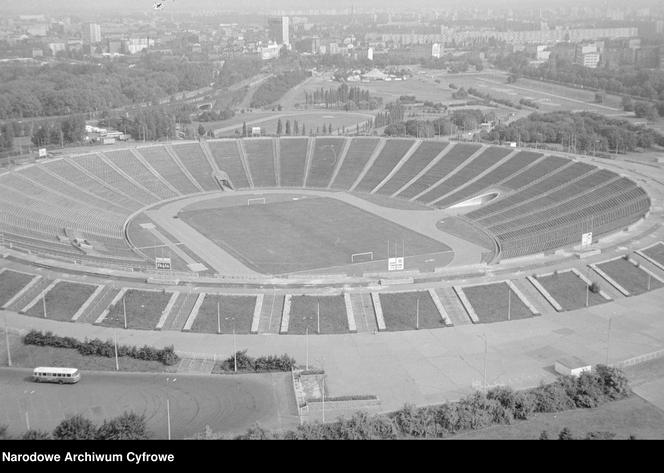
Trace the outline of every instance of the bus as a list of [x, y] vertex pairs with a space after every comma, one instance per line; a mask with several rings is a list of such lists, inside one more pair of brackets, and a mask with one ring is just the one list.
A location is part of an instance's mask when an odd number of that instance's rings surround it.
[[38, 367], [33, 369], [33, 380], [36, 382], [51, 382], [61, 384], [72, 384], [77, 383], [80, 379], [80, 373], [78, 369], [72, 368], [48, 367]]

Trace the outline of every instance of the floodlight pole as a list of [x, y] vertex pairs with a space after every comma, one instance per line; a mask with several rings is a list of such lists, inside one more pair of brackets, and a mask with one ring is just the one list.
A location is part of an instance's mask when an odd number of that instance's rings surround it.
[[168, 436], [168, 440], [171, 440], [171, 428], [170, 409], [170, 401], [168, 398], [166, 402], [167, 412], [167, 422]]
[[608, 328], [607, 335], [606, 362], [607, 366], [609, 363], [609, 356], [610, 344], [611, 328], [612, 322], [612, 318], [609, 318]]
[[488, 345], [486, 337], [486, 335], [484, 335], [485, 346], [484, 355], [484, 360], [483, 379], [484, 389], [486, 392], [487, 386], [487, 359]]
[[317, 301], [317, 333], [320, 334], [320, 303], [318, 298]]
[[647, 291], [650, 291], [651, 289], [651, 275], [650, 273], [646, 273], [648, 274], [647, 285]]
[[234, 359], [234, 372], [237, 373], [237, 355], [236, 340], [235, 327], [233, 327], [233, 339]]
[[308, 325], [305, 329], [305, 341], [306, 361], [305, 367], [307, 371], [309, 368], [309, 342], [308, 337], [309, 339], [309, 334]]
[[587, 284], [586, 287], [586, 305], [584, 306], [588, 307], [589, 305], [589, 298], [590, 288], [590, 284]]
[[125, 297], [123, 294], [123, 309], [124, 325], [124, 329], [127, 329], [127, 321], [126, 308], [126, 304]]
[[46, 320], [47, 316], [46, 306], [45, 297], [45, 293], [43, 297], [42, 295], [42, 299], [43, 311], [44, 317]]
[[114, 331], [114, 347], [115, 359], [116, 371], [119, 371], [118, 355], [117, 338], [117, 331]]
[[419, 330], [419, 300], [420, 302], [419, 296], [416, 301], [416, 329]]
[[220, 305], [219, 298], [217, 298], [217, 333], [219, 334], [221, 333], [220, 324]]
[[11, 367], [12, 365], [9, 338], [8, 332], [7, 315], [5, 311], [4, 323], [5, 321], [4, 333], [5, 331], [5, 341], [7, 349], [7, 354], [8, 366]]
[[511, 289], [508, 285], [508, 321], [511, 320]]

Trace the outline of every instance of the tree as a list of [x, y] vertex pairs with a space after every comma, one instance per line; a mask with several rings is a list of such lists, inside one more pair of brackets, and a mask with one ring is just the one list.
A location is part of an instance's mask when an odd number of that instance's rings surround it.
[[560, 431], [558, 438], [560, 440], [574, 440], [574, 437], [571, 431], [566, 427]]
[[285, 134], [290, 136], [291, 134], [291, 129], [290, 120], [287, 120], [286, 123], [285, 130]]
[[294, 136], [298, 136], [300, 134], [299, 129], [299, 125], [297, 120], [294, 120], [293, 133]]
[[302, 133], [301, 131], [302, 136], [306, 136], [305, 124], [303, 122], [302, 127]]
[[22, 440], [51, 440], [52, 438], [51, 434], [48, 432], [36, 430], [29, 430], [22, 435]]
[[9, 439], [10, 437], [8, 433], [8, 429], [6, 425], [2, 424], [0, 424], [0, 440], [2, 440]]
[[149, 438], [146, 426], [145, 417], [132, 413], [125, 412], [121, 415], [108, 421], [104, 421], [97, 433], [97, 439], [102, 440], [144, 440]]
[[634, 108], [635, 116], [639, 118], [644, 118], [649, 121], [653, 121], [657, 120], [658, 116], [656, 107], [652, 104], [645, 102], [635, 102]]
[[634, 105], [632, 100], [631, 97], [627, 96], [623, 96], [622, 99], [622, 104], [624, 111], [628, 111], [629, 112], [634, 110]]
[[205, 135], [206, 129], [205, 131], [205, 127], [201, 124], [199, 124], [197, 131], [199, 136], [201, 136]]
[[79, 414], [64, 420], [57, 425], [53, 432], [53, 438], [57, 440], [91, 440], [95, 439], [97, 430], [92, 422]]
[[243, 137], [247, 137], [247, 124], [245, 120], [243, 123], [242, 131], [242, 135]]
[[281, 119], [278, 119], [276, 133], [279, 137], [282, 133], [283, 131], [282, 127], [283, 128]]

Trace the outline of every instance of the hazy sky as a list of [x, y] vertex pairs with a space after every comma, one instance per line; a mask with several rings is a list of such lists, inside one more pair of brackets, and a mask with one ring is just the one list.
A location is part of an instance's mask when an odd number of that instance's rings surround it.
[[[248, 2], [239, 2], [235, 0], [159, 0], [165, 2], [167, 8], [179, 11], [206, 10], [239, 10], [250, 11], [254, 9], [342, 9], [353, 5], [357, 8], [369, 8], [409, 10], [422, 9], [441, 9], [453, 7], [469, 8], [486, 6], [496, 8], [507, 6], [512, 8], [563, 5], [604, 5], [607, 0], [474, 0], [470, 3], [466, 0], [410, 0], [406, 3], [401, 0], [335, 0], [331, 2], [327, 0], [252, 0]], [[107, 12], [138, 11], [142, 10], [151, 11], [154, 0], [0, 0], [0, 13], [73, 13], [77, 11], [89, 13], [94, 11]], [[659, 0], [632, 0], [628, 6], [647, 5], [656, 5]], [[609, 5], [624, 6], [625, 2], [621, 0], [608, 0]]]

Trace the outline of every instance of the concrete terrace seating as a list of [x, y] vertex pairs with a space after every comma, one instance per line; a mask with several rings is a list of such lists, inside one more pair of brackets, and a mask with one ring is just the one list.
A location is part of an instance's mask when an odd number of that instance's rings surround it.
[[503, 158], [509, 154], [509, 150], [504, 148], [492, 147], [488, 147], [472, 159], [464, 161], [463, 166], [452, 172], [449, 177], [427, 192], [416, 198], [416, 200], [425, 203], [431, 203], [445, 195], [453, 191], [476, 177], [486, 171]]
[[378, 145], [380, 140], [379, 138], [370, 138], [360, 137], [352, 140], [349, 148], [339, 170], [330, 187], [336, 189], [342, 189], [347, 190], [353, 185], [359, 174], [364, 168], [372, 154]]
[[375, 191], [378, 194], [391, 195], [399, 190], [418, 174], [438, 156], [442, 151], [446, 149], [449, 143], [444, 141], [423, 141], [420, 145], [413, 153], [410, 157], [389, 180]]
[[608, 181], [608, 183], [590, 188], [590, 191], [582, 194], [576, 197], [572, 194], [565, 196], [566, 187], [560, 190], [560, 198], [547, 206], [543, 205], [534, 207], [529, 206], [528, 210], [524, 209], [513, 218], [502, 223], [494, 225], [488, 227], [492, 232], [497, 234], [531, 226], [535, 222], [540, 222], [549, 220], [567, 213], [571, 213], [576, 210], [591, 207], [592, 205], [622, 194], [635, 188], [636, 184], [628, 179], [616, 177]]
[[[542, 157], [541, 153], [525, 152], [518, 152], [507, 160], [483, 176], [465, 186], [461, 183], [461, 188], [457, 191], [441, 199], [434, 202], [434, 206], [441, 208], [447, 207], [459, 202], [470, 198], [499, 184], [504, 180], [516, 173], [521, 171], [533, 162]], [[496, 154], [495, 159], [500, 159], [500, 154]], [[495, 148], [490, 148], [484, 153], [488, 152]]]
[[163, 182], [142, 164], [138, 158], [129, 150], [119, 150], [117, 151], [108, 151], [103, 153], [107, 158], [126, 173], [138, 180], [141, 184], [145, 188], [162, 199], [169, 199], [178, 195], [162, 183]]
[[[496, 201], [491, 203], [475, 212], [471, 212], [466, 216], [483, 224], [492, 220], [497, 213], [506, 211], [511, 208], [522, 204], [530, 199], [537, 198], [559, 187], [567, 184], [571, 181], [579, 178], [588, 173], [595, 171], [595, 167], [582, 163], [574, 163], [563, 168], [559, 168], [555, 171], [539, 181], [525, 187], [518, 191]], [[492, 215], [492, 217], [487, 217], [487, 215]]]
[[354, 190], [356, 191], [369, 193], [390, 174], [394, 168], [400, 161], [404, 155], [414, 144], [413, 140], [408, 139], [398, 140], [400, 139], [387, 140], [384, 147], [378, 155], [375, 160]]
[[[501, 192], [497, 198], [457, 218], [474, 230], [483, 229], [499, 251], [500, 259], [548, 251], [579, 243], [581, 233], [592, 231], [595, 238], [625, 228], [644, 216], [652, 205], [648, 195], [631, 180], [584, 162], [532, 152], [470, 143], [365, 137], [282, 137], [185, 143], [113, 150], [55, 159], [19, 167], [0, 176], [0, 231], [14, 248], [69, 262], [73, 261], [124, 268], [150, 268], [151, 253], [132, 249], [125, 239], [124, 224], [128, 216], [146, 206], [175, 197], [219, 189], [213, 174], [219, 170], [228, 175], [234, 189], [261, 188], [328, 188], [380, 194], [406, 200], [416, 200], [441, 209], [490, 191]], [[64, 235], [86, 237], [93, 249], [86, 254], [65, 239]], [[143, 246], [153, 246], [151, 238]]]
[[204, 153], [199, 143], [187, 143], [185, 144], [174, 144], [172, 147], [180, 161], [205, 191], [213, 191], [220, 189], [213, 176], [214, 172]]
[[306, 180], [305, 187], [312, 187], [325, 188], [329, 185], [335, 169], [339, 161], [343, 158], [342, 154], [347, 138], [331, 137], [329, 138], [315, 138], [313, 154], [309, 170]]
[[240, 142], [244, 149], [252, 179], [255, 187], [276, 187], [276, 177], [274, 159], [273, 143], [272, 139], [245, 139]]
[[234, 189], [242, 189], [250, 187], [248, 179], [239, 152], [237, 140], [222, 140], [220, 141], [209, 141], [207, 142], [215, 162], [219, 169], [227, 174], [231, 181]]
[[159, 200], [154, 195], [139, 187], [137, 183], [129, 181], [126, 177], [115, 170], [108, 164], [101, 159], [99, 155], [85, 155], [75, 158], [75, 162], [89, 172], [99, 178], [124, 194], [145, 205], [156, 203]]
[[481, 145], [475, 144], [461, 143], [456, 145], [444, 155], [442, 159], [435, 164], [431, 169], [399, 193], [397, 197], [407, 199], [411, 199], [429, 188], [447, 175], [481, 148]]
[[200, 191], [189, 179], [167, 151], [165, 146], [152, 146], [148, 147], [137, 148], [137, 152], [144, 157], [148, 164], [156, 170], [167, 182], [181, 193], [185, 195], [200, 192]]
[[45, 163], [41, 166], [48, 172], [51, 172], [58, 177], [72, 183], [75, 186], [92, 194], [96, 195], [102, 199], [115, 203], [125, 209], [134, 211], [144, 206], [137, 201], [128, 197], [120, 192], [104, 185], [103, 181], [97, 181], [68, 161], [63, 159]]
[[302, 187], [304, 183], [304, 177], [306, 165], [308, 144], [308, 138], [286, 138], [278, 138], [279, 153], [280, 185], [284, 187]]
[[495, 214], [482, 220], [482, 224], [488, 226], [492, 226], [496, 224], [514, 219], [535, 211], [539, 211], [558, 204], [566, 200], [590, 191], [600, 186], [604, 185], [617, 178], [618, 176], [610, 171], [602, 170], [590, 173], [578, 179], [562, 185], [556, 190], [550, 192], [544, 193], [540, 196], [524, 202], [500, 213]]

